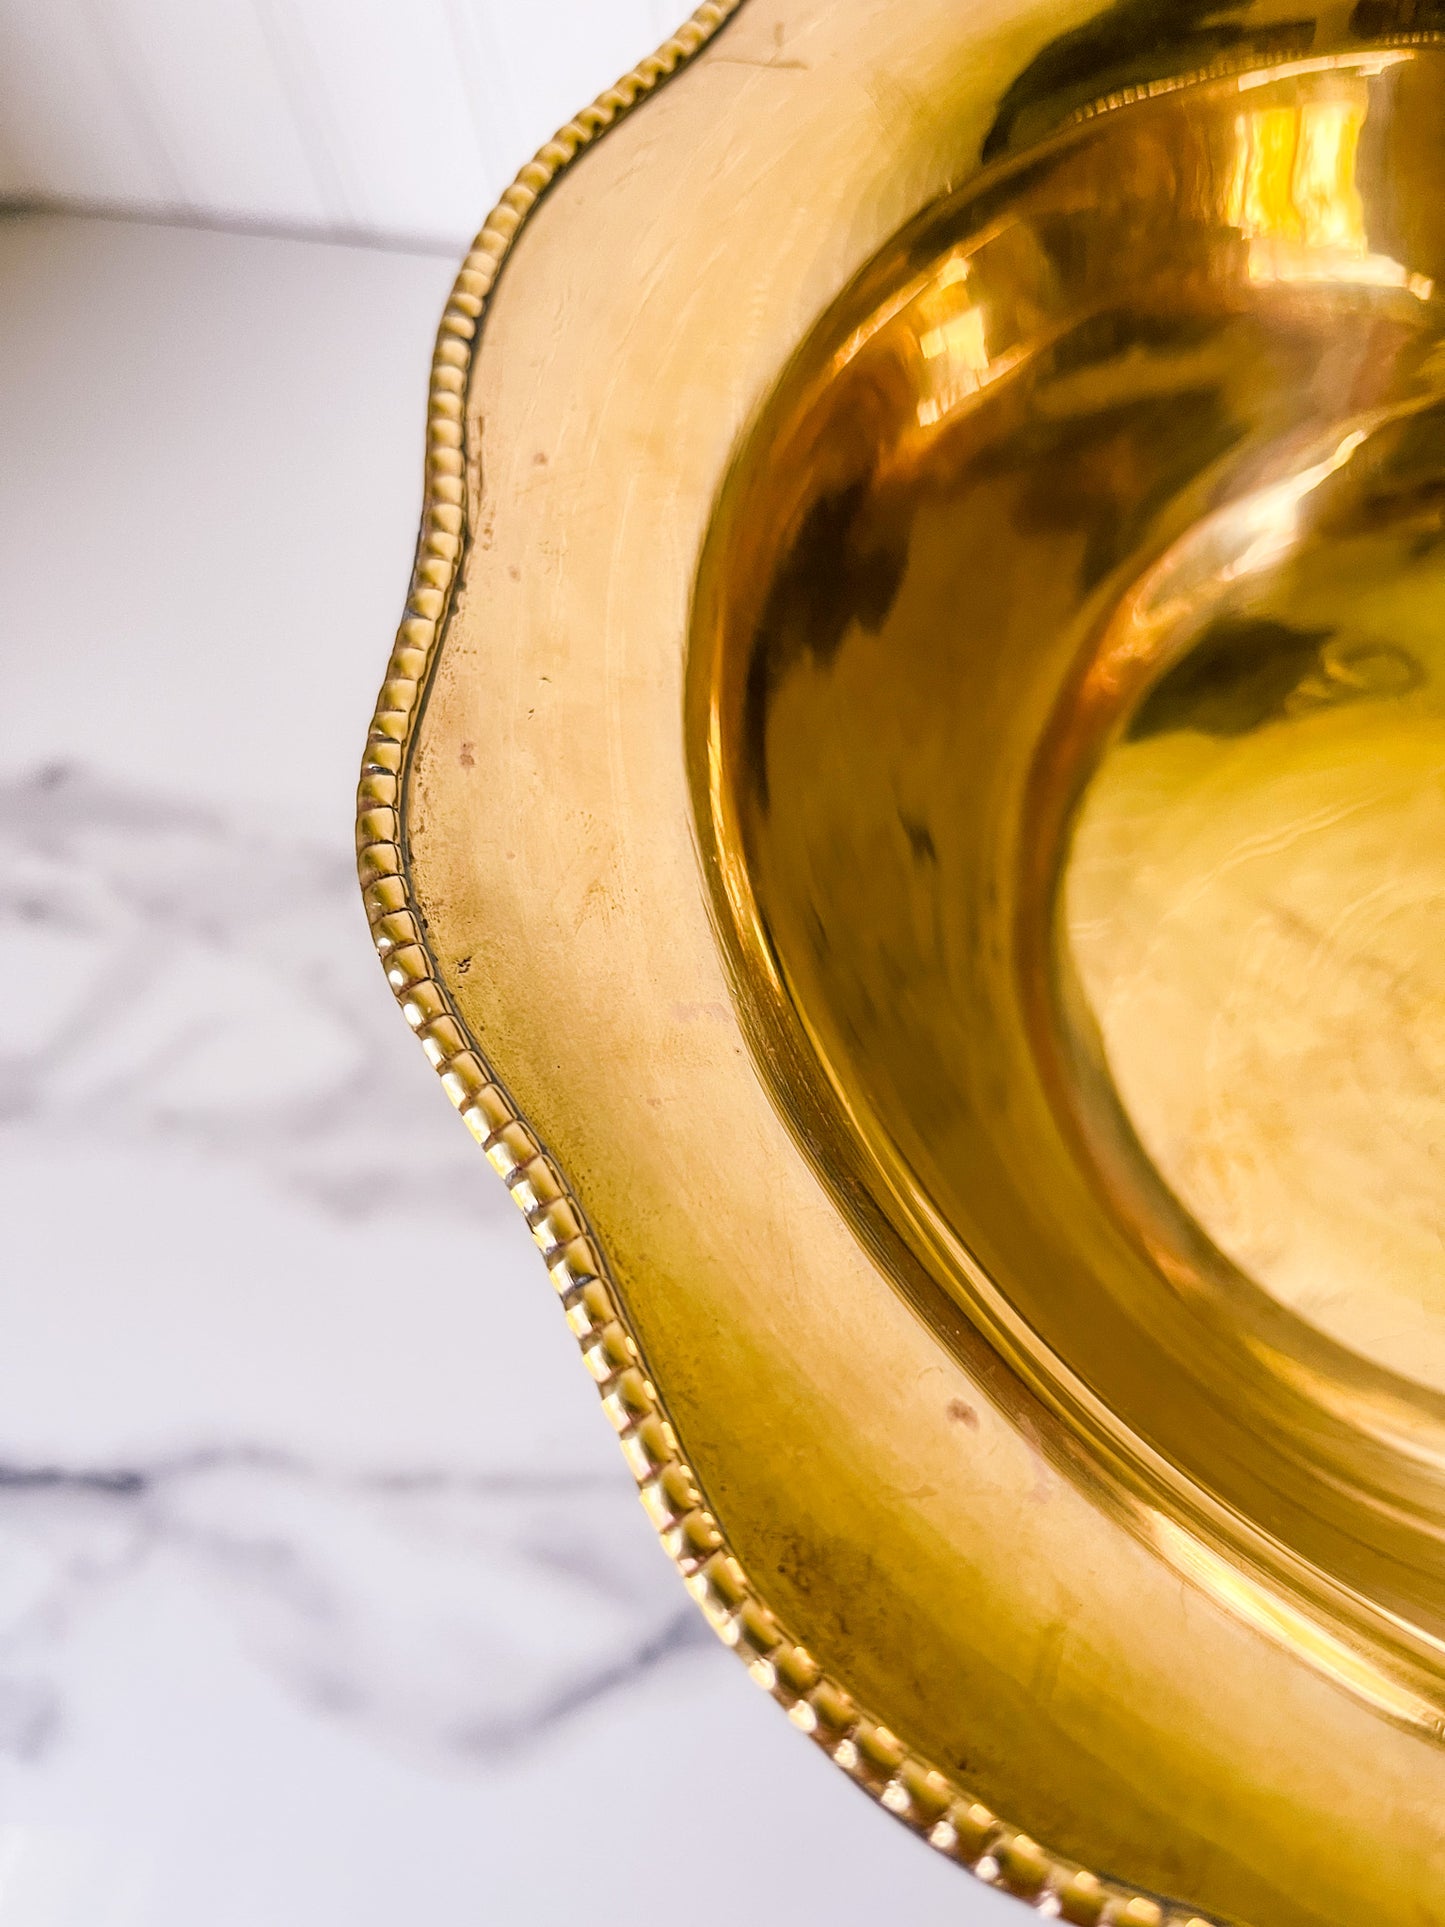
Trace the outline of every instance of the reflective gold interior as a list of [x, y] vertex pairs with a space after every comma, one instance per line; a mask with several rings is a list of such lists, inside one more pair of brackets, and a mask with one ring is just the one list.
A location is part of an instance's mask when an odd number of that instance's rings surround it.
[[701, 842], [745, 1021], [776, 1096], [861, 1233], [959, 1299], [1032, 1386], [1130, 1480], [1163, 1537], [1177, 1530], [1433, 1672], [1445, 1626], [1445, 355], [1445, 55], [1398, 47], [1182, 86], [1095, 116], [918, 217], [824, 316], [765, 405], [722, 494], [697, 585], [687, 724]]

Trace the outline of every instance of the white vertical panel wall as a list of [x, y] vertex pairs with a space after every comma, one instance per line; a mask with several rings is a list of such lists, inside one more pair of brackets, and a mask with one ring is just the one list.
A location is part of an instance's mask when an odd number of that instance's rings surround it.
[[353, 233], [452, 251], [464, 244], [504, 183], [551, 130], [657, 43], [688, 12], [688, 0], [0, 0], [0, 196], [10, 200], [50, 199], [165, 215]]

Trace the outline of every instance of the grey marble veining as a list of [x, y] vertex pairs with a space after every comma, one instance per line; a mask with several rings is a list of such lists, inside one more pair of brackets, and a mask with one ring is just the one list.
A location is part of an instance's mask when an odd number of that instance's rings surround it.
[[389, 1026], [352, 868], [343, 852], [251, 832], [216, 808], [54, 763], [0, 781], [0, 840], [8, 853], [0, 926], [10, 993], [0, 1005], [0, 1122], [41, 1129], [81, 1117], [90, 1131], [183, 1142], [199, 1152], [246, 1165], [322, 1210], [354, 1218], [475, 1208], [478, 1169], [474, 1150], [441, 1105], [420, 1106], [381, 1025]]
[[[0, 1529], [20, 1578], [0, 1599], [0, 1746], [33, 1759], [60, 1733], [64, 1707], [44, 1678], [45, 1655], [92, 1599], [158, 1559], [214, 1595], [236, 1622], [249, 1652], [306, 1705], [409, 1754], [452, 1764], [493, 1763], [707, 1637], [684, 1595], [661, 1586], [649, 1549], [618, 1529], [619, 1510], [636, 1505], [624, 1468], [562, 1470], [325, 1462], [255, 1437], [82, 1462], [16, 1457], [0, 1462]], [[390, 1046], [396, 1021], [368, 948], [353, 875], [325, 849], [246, 836], [220, 812], [54, 765], [0, 783], [0, 840], [11, 855], [11, 881], [0, 903], [0, 947], [13, 978], [1, 1075], [0, 1132], [71, 1128], [238, 1164], [316, 1213], [354, 1225], [453, 1214], [468, 1224], [480, 1199], [512, 1209], [445, 1105], [420, 1106]]]
[[159, 1564], [174, 1582], [202, 1589], [236, 1629], [249, 1656], [306, 1709], [410, 1760], [451, 1769], [494, 1768], [545, 1742], [554, 1729], [706, 1641], [706, 1628], [682, 1595], [669, 1599], [630, 1537], [615, 1530], [626, 1497], [612, 1480], [391, 1467], [380, 1470], [319, 1465], [271, 1447], [211, 1446], [149, 1462], [80, 1467], [0, 1463], [0, 1750], [32, 1763], [64, 1739], [66, 1707], [55, 1663], [76, 1623], [110, 1593]]

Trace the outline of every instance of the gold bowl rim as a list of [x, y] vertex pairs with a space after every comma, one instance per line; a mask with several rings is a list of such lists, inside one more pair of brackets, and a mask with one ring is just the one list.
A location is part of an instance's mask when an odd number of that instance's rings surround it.
[[[582, 1205], [540, 1137], [513, 1101], [451, 995], [414, 888], [406, 816], [406, 788], [432, 679], [448, 630], [480, 484], [467, 432], [466, 396], [492, 290], [531, 213], [575, 160], [693, 60], [745, 6], [745, 0], [706, 0], [664, 44], [559, 130], [519, 172], [485, 222], [462, 264], [440, 324], [429, 382], [422, 521], [408, 600], [368, 735], [357, 798], [356, 839], [359, 878], [374, 942], [393, 993], [459, 1113], [526, 1218], [661, 1541], [709, 1624], [788, 1714], [862, 1790], [947, 1857], [1048, 1916], [1142, 1927], [1205, 1927], [1196, 1911], [1049, 1849], [996, 1814], [946, 1765], [909, 1748], [792, 1638], [740, 1563], [688, 1464]], [[1075, 117], [1125, 104], [1136, 95], [1118, 94]], [[1186, 79], [1212, 78], [1229, 68], [1209, 68]]]

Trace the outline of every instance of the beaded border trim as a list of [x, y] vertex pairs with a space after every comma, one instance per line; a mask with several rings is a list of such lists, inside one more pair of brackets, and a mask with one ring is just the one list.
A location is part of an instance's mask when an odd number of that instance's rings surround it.
[[1004, 1821], [870, 1717], [787, 1633], [753, 1588], [707, 1508], [641, 1358], [579, 1204], [469, 1037], [438, 976], [410, 890], [402, 827], [402, 804], [409, 757], [466, 545], [465, 393], [486, 302], [516, 234], [534, 205], [575, 158], [707, 45], [745, 0], [707, 0], [664, 44], [564, 126], [522, 169], [488, 218], [463, 263], [442, 319], [431, 368], [422, 524], [409, 597], [371, 725], [358, 789], [356, 835], [359, 876], [374, 942], [393, 992], [457, 1110], [526, 1217], [652, 1521], [692, 1596], [719, 1637], [742, 1656], [752, 1676], [860, 1787], [937, 1849], [983, 1880], [1076, 1927], [1209, 1927], [1205, 1921], [1053, 1854]]

